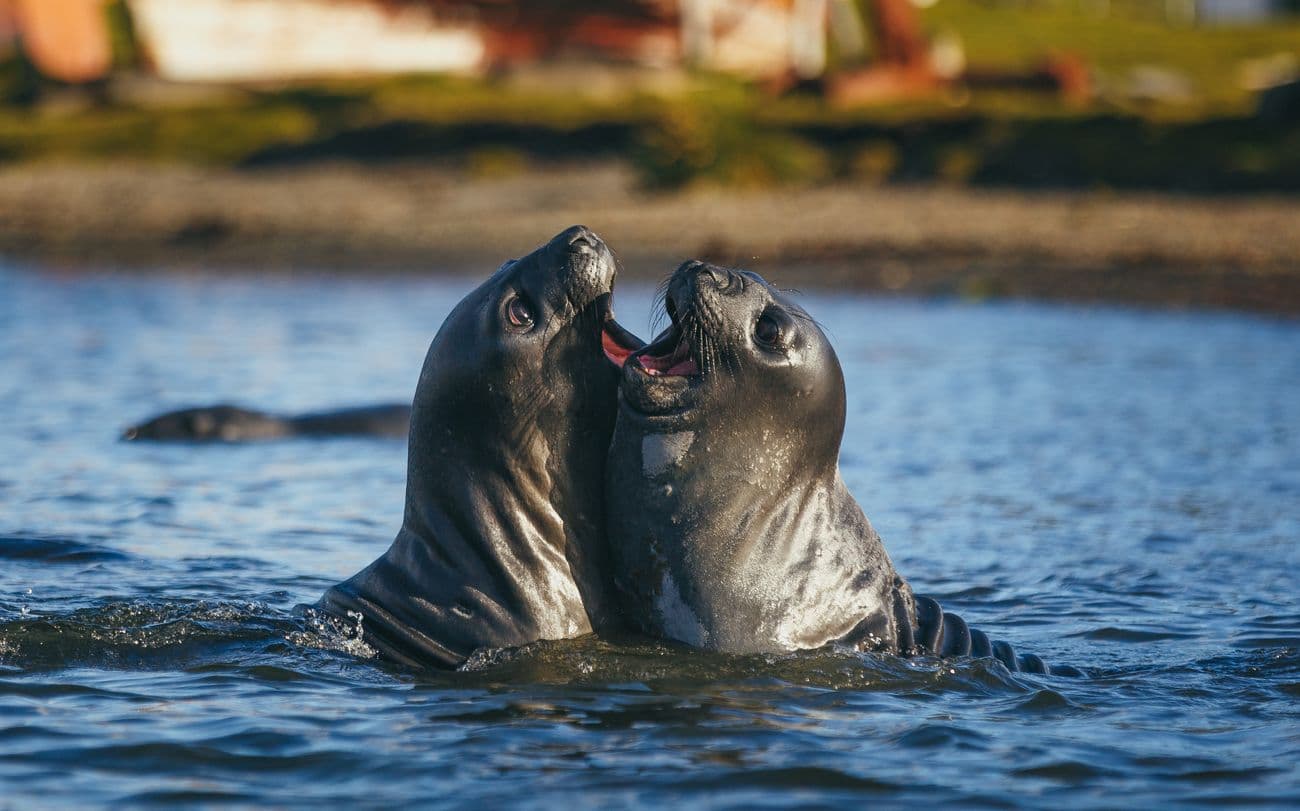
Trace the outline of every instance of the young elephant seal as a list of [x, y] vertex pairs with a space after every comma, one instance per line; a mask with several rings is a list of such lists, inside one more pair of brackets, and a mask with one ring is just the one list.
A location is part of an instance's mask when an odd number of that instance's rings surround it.
[[930, 599], [915, 596], [895, 570], [881, 540], [841, 479], [838, 460], [846, 413], [845, 385], [839, 361], [824, 334], [806, 312], [755, 274], [688, 261], [675, 272], [667, 288], [666, 305], [672, 325], [658, 340], [628, 358], [623, 368], [618, 419], [606, 469], [609, 530], [617, 583], [632, 621], [648, 633], [707, 649], [739, 653], [812, 649], [831, 643], [906, 654], [997, 656], [1009, 669], [1048, 672], [1038, 656], [1017, 657], [1006, 643], [994, 643]]
[[604, 461], [615, 418], [618, 368], [606, 357], [623, 358], [641, 343], [614, 322], [609, 304], [616, 271], [610, 249], [590, 230], [575, 225], [524, 258], [507, 263], [455, 308], [431, 342], [417, 386], [410, 420], [407, 491], [403, 524], [388, 552], [358, 574], [326, 592], [317, 607], [339, 617], [361, 615], [364, 639], [390, 661], [455, 667], [476, 650], [582, 635], [611, 624], [615, 615], [609, 595], [602, 486]]
[[355, 436], [406, 437], [409, 430], [410, 406], [404, 403], [356, 407], [291, 415], [280, 415], [224, 404], [183, 409], [164, 413], [128, 428], [121, 434], [124, 440], [139, 441], [240, 442], [298, 437], [321, 438]]

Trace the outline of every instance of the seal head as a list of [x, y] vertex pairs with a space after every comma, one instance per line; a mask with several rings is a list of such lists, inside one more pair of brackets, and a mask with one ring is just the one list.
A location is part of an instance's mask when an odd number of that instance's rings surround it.
[[575, 225], [524, 258], [508, 262], [454, 308], [432, 341], [419, 379], [410, 418], [406, 503], [402, 527], [388, 552], [353, 578], [327, 591], [318, 606], [335, 616], [361, 615], [365, 640], [388, 658], [404, 663], [455, 666], [479, 648], [515, 646], [538, 640], [576, 637], [613, 624], [616, 616], [609, 590], [602, 493], [603, 465], [615, 417], [618, 361], [641, 344], [614, 321], [609, 301], [617, 269], [607, 246], [590, 230]]
[[803, 309], [756, 274], [693, 261], [680, 266], [669, 281], [665, 302], [671, 325], [655, 342], [629, 357], [622, 374], [618, 420], [606, 469], [610, 535], [617, 583], [632, 621], [646, 632], [707, 649], [739, 653], [813, 648], [855, 635], [876, 648], [897, 649], [900, 621], [909, 622], [910, 600], [895, 617], [899, 597], [910, 598], [873, 528], [842, 482], [837, 464], [846, 410], [842, 369], [823, 331]]
[[993, 640], [929, 598], [915, 595], [894, 569], [880, 539], [841, 479], [837, 460], [845, 422], [845, 390], [841, 367], [824, 333], [805, 311], [755, 274], [688, 261], [671, 277], [664, 302], [673, 325], [651, 345], [631, 355], [624, 366], [617, 423], [607, 466], [607, 499], [616, 583], [631, 622], [647, 633], [718, 651], [740, 653], [810, 649], [830, 643], [892, 653], [993, 657], [1012, 671], [1079, 676], [1083, 672], [1070, 666], [1049, 667], [1035, 654], [1018, 655], [1007, 643]]

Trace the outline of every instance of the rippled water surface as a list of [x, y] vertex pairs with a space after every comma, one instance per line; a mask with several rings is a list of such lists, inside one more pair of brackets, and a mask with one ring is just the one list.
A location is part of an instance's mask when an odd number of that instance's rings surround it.
[[[782, 657], [724, 658], [583, 640], [482, 657], [471, 672], [415, 675], [348, 655], [347, 641], [294, 610], [386, 549], [401, 519], [405, 443], [388, 440], [284, 441], [243, 446], [143, 445], [116, 441], [123, 426], [164, 408], [228, 400], [281, 410], [409, 399], [428, 340], [471, 280], [87, 276], [0, 266], [0, 809], [118, 804], [601, 807], [909, 806], [1110, 807], [1229, 802], [1284, 807], [1300, 801], [1300, 325], [1245, 316], [1032, 306], [907, 303], [805, 293], [804, 305], [825, 324], [846, 368], [850, 405], [843, 473], [913, 587], [1024, 651], [1091, 670], [1089, 679], [1012, 675], [988, 661], [942, 663], [824, 652]], [[621, 289], [620, 320], [644, 334], [651, 290]]]

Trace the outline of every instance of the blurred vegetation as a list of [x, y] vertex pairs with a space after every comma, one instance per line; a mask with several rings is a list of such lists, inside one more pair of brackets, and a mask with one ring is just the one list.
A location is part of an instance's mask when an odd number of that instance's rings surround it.
[[1147, 115], [1185, 120], [1213, 116], [1248, 114], [1253, 108], [1253, 94], [1241, 85], [1242, 74], [1252, 63], [1281, 53], [1300, 58], [1300, 17], [1283, 18], [1267, 24], [1193, 26], [1165, 18], [1166, 0], [980, 0], [942, 0], [923, 13], [929, 31], [953, 31], [961, 37], [970, 66], [1020, 69], [1032, 65], [1049, 52], [1080, 54], [1098, 75], [1103, 91], [1109, 90], [1111, 104], [1126, 106], [1121, 85], [1132, 80], [1134, 71], [1154, 67], [1188, 82], [1189, 98], [1162, 104], [1148, 100], [1131, 100]]
[[[116, 78], [107, 97], [77, 102], [73, 89], [41, 87], [42, 102], [32, 105], [31, 68], [12, 57], [0, 72], [0, 161], [81, 160], [183, 161], [212, 165], [251, 167], [329, 160], [377, 161], [422, 160], [460, 166], [484, 178], [523, 171], [536, 161], [629, 160], [650, 188], [706, 183], [747, 186], [848, 179], [873, 183], [922, 180], [958, 183], [1172, 189], [1210, 191], [1300, 191], [1300, 123], [1265, 123], [1254, 115], [1258, 77], [1300, 58], [1300, 22], [1205, 28], [1171, 25], [1150, 11], [1156, 4], [1112, 0], [1108, 17], [1085, 11], [1086, 4], [1024, 0], [1014, 3], [943, 0], [924, 13], [931, 34], [953, 31], [961, 38], [970, 67], [1025, 71], [1050, 55], [1071, 52], [1084, 58], [1096, 77], [1100, 96], [1088, 106], [1073, 106], [1048, 93], [958, 89], [910, 103], [840, 110], [812, 91], [772, 97], [758, 88], [717, 76], [691, 76], [670, 92], [634, 73], [614, 91], [604, 81], [583, 93], [559, 82], [418, 77], [242, 88], [177, 88], [126, 76]], [[113, 11], [115, 60], [122, 66], [138, 63], [128, 20], [120, 6]]]

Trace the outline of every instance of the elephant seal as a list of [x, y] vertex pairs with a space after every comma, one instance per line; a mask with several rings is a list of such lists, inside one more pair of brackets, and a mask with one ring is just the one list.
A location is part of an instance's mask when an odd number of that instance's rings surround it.
[[281, 415], [241, 408], [227, 403], [167, 412], [130, 427], [123, 432], [122, 439], [132, 441], [195, 441], [236, 442], [297, 437], [369, 436], [406, 438], [409, 428], [410, 406], [406, 404], [384, 404], [291, 415]]
[[842, 369], [825, 334], [804, 310], [756, 274], [692, 261], [679, 266], [667, 285], [665, 304], [672, 325], [651, 344], [632, 354], [623, 366], [617, 423], [606, 467], [608, 523], [616, 587], [624, 599], [629, 620], [645, 632], [711, 650], [740, 653], [802, 650], [838, 642], [860, 649], [910, 654], [997, 656], [1009, 669], [1048, 672], [1038, 656], [1018, 656], [1004, 643], [994, 643], [930, 599], [916, 596], [895, 570], [881, 540], [841, 479], [838, 462], [847, 409]]
[[524, 258], [508, 262], [454, 308], [431, 343], [418, 382], [411, 413], [406, 498], [402, 525], [389, 551], [358, 574], [327, 591], [316, 607], [339, 618], [361, 617], [363, 638], [386, 658], [404, 664], [456, 667], [477, 649], [516, 646], [538, 640], [574, 637], [617, 624], [604, 531], [603, 468], [616, 413], [618, 362], [642, 343], [614, 322], [610, 302], [616, 270], [613, 254], [591, 230], [575, 225]]

